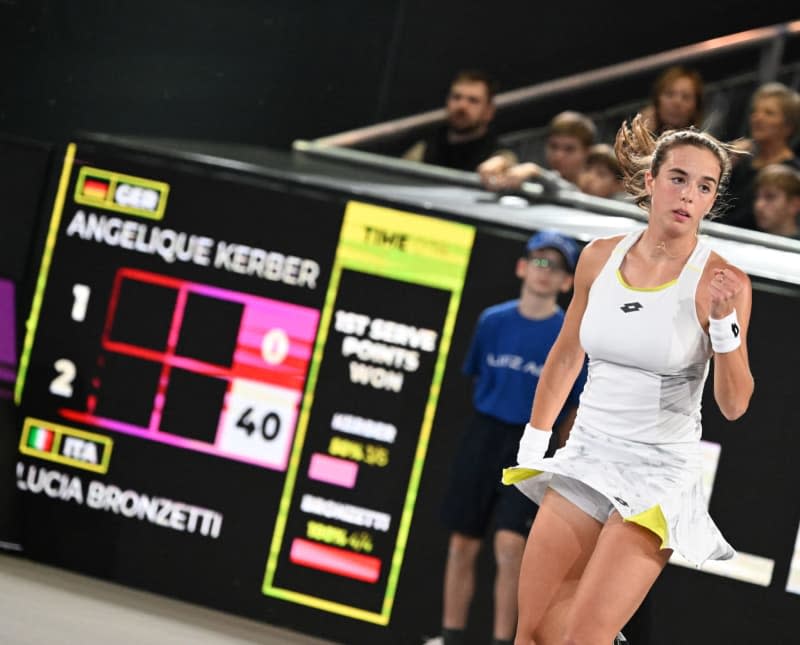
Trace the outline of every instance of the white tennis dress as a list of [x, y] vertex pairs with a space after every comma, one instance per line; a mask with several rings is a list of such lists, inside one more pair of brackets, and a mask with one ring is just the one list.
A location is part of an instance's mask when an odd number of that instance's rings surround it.
[[580, 340], [589, 357], [589, 371], [575, 423], [566, 446], [549, 459], [526, 451], [525, 437], [521, 440], [517, 466], [504, 471], [504, 483], [514, 484], [529, 497], [540, 503], [553, 473], [577, 479], [604, 495], [625, 520], [635, 522], [655, 532], [662, 539], [662, 548], [672, 548], [698, 567], [707, 559], [729, 559], [735, 554], [708, 514], [702, 487], [701, 426], [701, 399], [711, 353], [710, 342], [696, 315], [695, 292], [711, 249], [700, 240], [677, 279], [657, 288], [637, 289], [626, 284], [619, 269], [628, 250], [640, 238], [641, 230], [623, 237], [591, 286], [580, 330]]

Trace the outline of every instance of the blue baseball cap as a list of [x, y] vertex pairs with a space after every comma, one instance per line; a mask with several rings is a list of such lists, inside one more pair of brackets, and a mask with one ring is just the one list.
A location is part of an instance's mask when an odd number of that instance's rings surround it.
[[542, 230], [530, 237], [526, 245], [526, 252], [530, 253], [537, 250], [545, 248], [550, 248], [559, 251], [564, 258], [568, 269], [573, 274], [579, 254], [579, 250], [576, 244], [572, 239], [561, 234], [553, 230]]

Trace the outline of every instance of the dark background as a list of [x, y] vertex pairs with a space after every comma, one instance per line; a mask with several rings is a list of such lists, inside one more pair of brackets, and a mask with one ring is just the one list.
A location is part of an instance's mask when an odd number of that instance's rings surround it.
[[[447, 0], [349, 0], [316, 3], [309, 0], [171, 0], [165, 3], [148, 0], [0, 0], [0, 132], [48, 141], [68, 139], [77, 130], [235, 142], [285, 148], [296, 138], [308, 139], [441, 106], [448, 83], [457, 68], [483, 67], [507, 90], [756, 27], [772, 25], [799, 17], [792, 3], [758, 3], [729, 0], [688, 5], [635, 2], [557, 4], [516, 0], [499, 3]], [[573, 99], [573, 106], [549, 101], [527, 115], [540, 121], [567, 107], [600, 106], [647, 95], [652, 75]], [[749, 50], [729, 65], [757, 66], [757, 50]]]
[[[439, 106], [455, 69], [480, 65], [496, 76], [504, 91], [734, 32], [795, 19], [790, 5], [741, 2], [698, 3], [689, 10], [675, 5], [625, 2], [562, 6], [520, 1], [498, 3], [404, 0], [322, 2], [243, 0], [228, 3], [180, 0], [168, 2], [29, 0], [0, 0], [0, 133], [44, 143], [23, 151], [6, 138], [0, 161], [14, 159], [4, 166], [0, 270], [20, 283], [20, 319], [27, 313], [30, 271], [26, 266], [36, 228], [48, 220], [54, 170], [59, 167], [61, 150], [52, 159], [49, 144], [71, 138], [77, 130], [235, 142], [285, 148], [296, 138], [308, 139]], [[759, 384], [750, 413], [738, 424], [724, 424], [706, 404], [708, 436], [724, 445], [712, 512], [725, 533], [742, 550], [777, 559], [769, 589], [669, 566], [654, 590], [651, 609], [660, 643], [699, 642], [757, 643], [763, 636], [787, 638], [799, 597], [783, 591], [799, 514], [790, 492], [797, 490], [797, 409], [788, 406], [799, 345], [789, 342], [781, 349], [787, 360], [778, 363], [773, 338], [793, 338], [799, 300], [757, 290], [750, 343], [753, 365]], [[446, 387], [436, 420], [390, 630], [397, 642], [413, 642], [439, 628], [441, 574], [447, 538], [438, 521], [440, 494], [455, 441], [468, 410], [469, 383], [459, 375], [461, 359], [479, 309], [516, 293], [512, 257], [526, 237], [525, 232], [482, 228], [476, 243], [445, 377]], [[42, 543], [30, 545], [33, 557], [107, 578], [356, 643], [353, 630], [388, 642], [385, 631], [287, 603], [269, 603], [259, 593], [240, 605], [241, 593], [224, 598], [183, 572], [192, 565], [172, 556], [187, 544], [180, 536], [158, 531], [159, 543], [148, 542], [149, 528], [109, 517], [105, 543], [80, 526], [87, 513], [43, 499], [29, 500], [22, 512], [24, 538], [39, 533]], [[582, 105], [551, 100], [530, 113], [531, 119], [546, 119], [558, 110], [646, 96], [650, 77], [579, 96]], [[489, 594], [482, 594], [471, 617], [476, 636], [487, 640], [491, 614]], [[37, 529], [62, 514], [72, 521], [57, 544], [47, 544]], [[178, 450], [158, 445], [151, 466], [187, 467]], [[223, 481], [229, 474], [211, 458], [198, 455], [191, 467]], [[205, 558], [195, 576], [224, 575], [229, 560]], [[263, 484], [264, 471], [239, 466], [236, 477], [253, 487]], [[757, 64], [756, 50], [728, 58], [730, 72]], [[235, 577], [228, 584], [248, 588], [260, 582], [262, 561], [248, 579]], [[225, 517], [252, 523], [245, 503]], [[2, 454], [12, 457], [16, 442], [4, 433]], [[3, 407], [0, 427], [14, 427], [13, 412]], [[135, 450], [136, 440], [118, 437], [120, 452]], [[482, 579], [489, 579], [492, 564], [483, 559]], [[331, 200], [343, 206], [346, 196], [340, 195]], [[8, 492], [14, 484], [4, 479], [2, 489]], [[509, 256], [506, 267], [495, 259]]]

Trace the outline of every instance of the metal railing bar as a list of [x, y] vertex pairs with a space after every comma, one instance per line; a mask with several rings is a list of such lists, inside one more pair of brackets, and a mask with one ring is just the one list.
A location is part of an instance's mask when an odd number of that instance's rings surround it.
[[[628, 61], [498, 94], [494, 99], [499, 108], [516, 105], [561, 93], [580, 89], [618, 79], [628, 75], [641, 74], [674, 64], [757, 46], [781, 38], [793, 37], [800, 34], [800, 19], [786, 23], [744, 31]], [[396, 135], [405, 131], [439, 122], [445, 119], [445, 110], [440, 108], [316, 139], [315, 143], [322, 146], [352, 146], [365, 141]]]

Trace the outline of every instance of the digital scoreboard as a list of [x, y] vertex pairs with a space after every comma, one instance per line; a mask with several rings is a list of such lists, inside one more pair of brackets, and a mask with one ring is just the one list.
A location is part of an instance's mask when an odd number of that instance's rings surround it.
[[[50, 222], [14, 392], [23, 412], [16, 486], [29, 502], [34, 530], [45, 508], [68, 531], [91, 537], [68, 546], [67, 561], [97, 571], [97, 559], [111, 564], [98, 572], [113, 576], [118, 539], [140, 543], [138, 578], [147, 586], [194, 560], [209, 563], [168, 582], [171, 589], [234, 588], [251, 607], [288, 602], [383, 626], [389, 623], [413, 518], [423, 468], [475, 232], [472, 226], [357, 202], [331, 201], [281, 193], [256, 182], [209, 176], [203, 167], [174, 164], [122, 150], [90, 144], [68, 148]], [[149, 571], [147, 552], [166, 554], [167, 562]], [[46, 554], [47, 544], [34, 535], [28, 549]]]
[[[234, 169], [203, 159], [90, 141], [68, 147], [40, 245], [42, 253], [20, 351], [15, 338], [13, 304], [28, 300], [28, 286], [0, 279], [0, 409], [20, 433], [9, 434], [0, 474], [7, 478], [2, 532], [30, 558], [347, 643], [415, 643], [438, 628], [447, 533], [438, 516], [454, 447], [470, 412], [470, 384], [460, 368], [480, 311], [520, 294], [514, 266], [529, 233], [502, 222], [472, 226], [467, 204], [462, 221], [348, 200], [349, 192], [248, 167]], [[783, 342], [778, 361], [774, 339], [792, 339], [800, 312], [797, 287], [754, 279], [753, 310], [747, 343], [757, 388], [747, 414], [733, 425], [721, 417], [708, 386], [702, 404], [705, 489], [710, 513], [738, 552], [731, 561], [708, 563], [700, 571], [668, 566], [651, 594], [658, 613], [682, 619], [656, 622], [647, 642], [674, 643], [688, 630], [714, 642], [756, 642], [769, 622], [773, 634], [789, 633], [800, 596], [800, 517], [791, 495], [800, 480], [795, 464], [797, 408], [790, 405], [799, 345]], [[490, 638], [491, 596], [476, 594], [472, 622]], [[708, 612], [737, 614], [737, 621], [707, 621]], [[485, 569], [479, 583], [492, 586]]]

